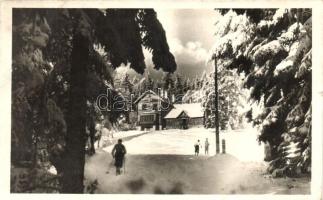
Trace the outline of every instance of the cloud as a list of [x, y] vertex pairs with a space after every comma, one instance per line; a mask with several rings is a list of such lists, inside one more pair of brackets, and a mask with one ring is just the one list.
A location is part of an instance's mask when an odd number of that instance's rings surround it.
[[173, 54], [178, 64], [204, 64], [208, 59], [208, 55], [209, 57], [208, 51], [204, 48], [202, 47], [202, 43], [198, 41], [190, 41], [185, 44], [182, 44], [181, 40], [174, 38], [176, 39], [171, 39], [169, 42], [170, 50]]
[[[180, 73], [184, 73], [184, 75], [191, 76], [192, 73], [195, 73], [199, 71], [201, 74], [204, 69], [210, 68], [207, 62], [209, 59], [209, 51], [204, 48], [203, 47], [201, 42], [197, 41], [190, 41], [184, 44], [177, 38], [171, 38], [167, 40], [170, 48], [170, 50], [174, 56], [177, 64], [178, 69], [177, 72]], [[146, 50], [144, 50], [145, 60], [146, 64], [149, 68], [153, 66], [151, 53]]]
[[[188, 77], [193, 78], [202, 74], [204, 70], [207, 72], [212, 71], [213, 67], [209, 61], [210, 55], [209, 51], [204, 48], [201, 42], [197, 41], [189, 41], [184, 44], [179, 39], [175, 38], [169, 38], [168, 42], [170, 49], [175, 58], [177, 65], [177, 69], [175, 73], [179, 73], [180, 75]], [[164, 74], [162, 70], [157, 70], [159, 71], [153, 69], [154, 65], [152, 61], [152, 56], [150, 52], [146, 49], [143, 50], [144, 53], [146, 66], [147, 67], [146, 71], [148, 71], [150, 75], [155, 79], [160, 79]], [[124, 76], [126, 73], [132, 76], [142, 77], [127, 65], [127, 66], [121, 65], [116, 71], [116, 76], [120, 77]]]

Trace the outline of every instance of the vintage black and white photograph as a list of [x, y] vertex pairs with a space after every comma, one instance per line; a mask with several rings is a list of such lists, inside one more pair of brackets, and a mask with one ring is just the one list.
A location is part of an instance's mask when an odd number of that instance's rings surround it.
[[233, 195], [241, 194], [292, 195], [311, 195], [312, 165], [312, 8], [306, 8], [168, 8], [12, 8], [11, 106], [10, 193], [137, 194], [210, 194]]

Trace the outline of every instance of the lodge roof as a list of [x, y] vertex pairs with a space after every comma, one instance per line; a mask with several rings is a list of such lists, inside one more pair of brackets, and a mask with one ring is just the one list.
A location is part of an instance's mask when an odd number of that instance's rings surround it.
[[161, 99], [159, 100], [164, 101], [164, 99], [162, 98], [157, 94], [153, 91], [152, 90], [148, 90], [146, 91], [135, 100], [134, 103], [136, 104], [143, 98], [147, 95], [150, 94], [157, 98], [157, 99]]
[[178, 118], [179, 115], [183, 112], [184, 112], [191, 118], [196, 118], [203, 117], [204, 115], [203, 108], [201, 104], [202, 103], [191, 103], [187, 104], [176, 104], [172, 105], [175, 107], [163, 118], [168, 119], [173, 119]]

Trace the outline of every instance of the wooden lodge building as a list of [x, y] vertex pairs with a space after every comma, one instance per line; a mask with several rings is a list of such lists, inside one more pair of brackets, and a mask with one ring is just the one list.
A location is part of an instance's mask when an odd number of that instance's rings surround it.
[[153, 128], [157, 130], [168, 128], [173, 128], [186, 129], [193, 126], [202, 126], [204, 123], [204, 115], [203, 108], [201, 104], [202, 103], [179, 104], [173, 104], [167, 99], [161, 97], [154, 92], [150, 90], [148, 90], [139, 97], [134, 103], [136, 106], [137, 122], [137, 126], [140, 126], [142, 131], [146, 128]]
[[136, 106], [136, 111], [138, 116], [137, 119], [137, 125], [141, 127], [141, 130], [144, 130], [146, 128], [153, 128], [156, 130], [164, 129], [166, 127], [166, 123], [164, 119], [164, 118], [168, 112], [172, 109], [172, 106], [170, 102], [166, 99], [161, 97], [154, 92], [150, 90], [148, 90], [139, 97], [138, 98], [134, 103]]

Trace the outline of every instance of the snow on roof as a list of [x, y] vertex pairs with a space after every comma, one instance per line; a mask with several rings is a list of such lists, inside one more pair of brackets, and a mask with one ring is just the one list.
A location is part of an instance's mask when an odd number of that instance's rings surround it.
[[152, 90], [148, 90], [147, 91], [146, 90], [143, 94], [136, 99], [134, 103], [136, 104], [144, 97], [148, 94], [150, 94], [156, 97], [156, 98], [161, 100], [162, 102], [163, 100], [163, 99], [153, 91]]
[[204, 115], [203, 111], [203, 107], [202, 107], [201, 103], [190, 103], [185, 104], [176, 104], [172, 105], [175, 107], [163, 118], [168, 119], [173, 119], [178, 117], [183, 111], [191, 118], [203, 117]]

